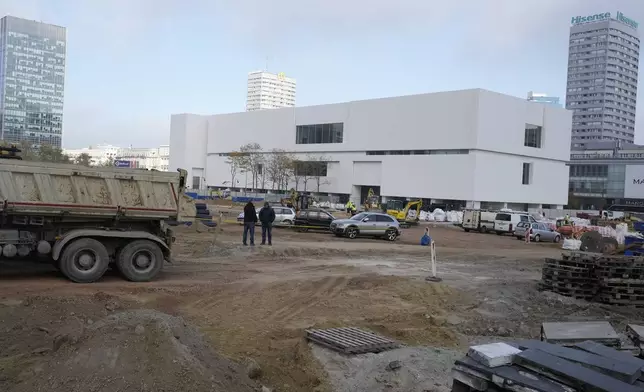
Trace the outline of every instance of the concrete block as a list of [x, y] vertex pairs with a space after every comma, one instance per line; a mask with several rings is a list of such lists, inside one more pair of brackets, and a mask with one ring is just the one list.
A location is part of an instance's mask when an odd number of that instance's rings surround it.
[[475, 346], [469, 347], [468, 356], [485, 365], [492, 368], [512, 363], [513, 356], [521, 352], [519, 349], [505, 343], [499, 342], [501, 343], [495, 343]]

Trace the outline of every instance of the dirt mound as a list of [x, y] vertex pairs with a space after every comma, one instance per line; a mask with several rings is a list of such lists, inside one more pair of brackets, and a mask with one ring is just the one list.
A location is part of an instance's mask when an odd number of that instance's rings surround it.
[[312, 350], [315, 356], [326, 369], [336, 392], [372, 392], [381, 391], [394, 392], [427, 391], [446, 392], [451, 391], [450, 378], [450, 371], [455, 361], [463, 356], [464, 352], [446, 349], [425, 347], [408, 347], [387, 351], [377, 354], [367, 354], [352, 356], [345, 356], [312, 344]]
[[157, 392], [187, 390], [195, 392], [210, 391], [249, 392], [259, 390], [258, 386], [248, 378], [243, 368], [212, 351], [199, 332], [179, 318], [151, 310], [135, 310], [114, 314], [91, 324], [84, 324], [79, 320], [73, 321], [54, 335], [52, 347], [45, 354], [48, 360], [34, 367], [35, 377], [28, 378], [11, 390], [16, 391], [84, 392], [91, 391], [153, 391]]

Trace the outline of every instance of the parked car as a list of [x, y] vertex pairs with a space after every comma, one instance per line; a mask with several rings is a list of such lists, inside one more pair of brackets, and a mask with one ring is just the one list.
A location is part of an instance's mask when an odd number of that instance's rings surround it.
[[347, 219], [334, 220], [330, 226], [331, 231], [337, 236], [345, 236], [352, 239], [362, 236], [382, 237], [390, 241], [395, 241], [400, 235], [400, 223], [394, 218], [389, 215], [381, 213], [362, 212]]
[[495, 232], [499, 235], [508, 234], [513, 234], [517, 226], [521, 222], [536, 223], [536, 219], [526, 212], [498, 212], [495, 218], [494, 224], [494, 228]]
[[319, 229], [328, 230], [332, 221], [336, 219], [335, 217], [326, 211], [319, 209], [310, 209], [308, 210], [302, 210], [298, 212], [295, 218], [294, 224], [296, 227], [299, 226], [301, 231], [306, 231], [310, 229]]
[[537, 223], [519, 222], [513, 234], [520, 240], [525, 239], [525, 233], [528, 227], [532, 226], [532, 232], [530, 236], [530, 240], [537, 242], [543, 241], [548, 242], [553, 242], [558, 243], [561, 239], [561, 234], [548, 226], [546, 223]]
[[[294, 209], [287, 207], [277, 206], [272, 208], [275, 213], [275, 217], [274, 226], [287, 226], [291, 225], [295, 222], [296, 216]], [[244, 212], [242, 212], [237, 216], [237, 221], [241, 224], [243, 224], [244, 216]], [[259, 221], [259, 212], [261, 211], [261, 207], [257, 212], [258, 219]]]

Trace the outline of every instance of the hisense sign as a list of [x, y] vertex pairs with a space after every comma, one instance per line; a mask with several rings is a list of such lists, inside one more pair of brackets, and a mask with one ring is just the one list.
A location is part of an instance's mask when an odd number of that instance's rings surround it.
[[623, 13], [622, 13], [618, 11], [617, 14], [616, 20], [617, 20], [636, 29], [638, 28], [638, 22], [624, 16]]
[[573, 17], [570, 24], [575, 25], [589, 22], [600, 21], [609, 20], [611, 16], [610, 12], [605, 12], [607, 13], [602, 13], [591, 15], [585, 16], [581, 16]]
[[[572, 17], [571, 22], [572, 25], [575, 25], [592, 22], [597, 22], [609, 20], [611, 19], [611, 12], [603, 12], [605, 13], [592, 14], [594, 15], [580, 16]], [[627, 17], [621, 12], [617, 10], [617, 13], [614, 19], [631, 27], [637, 30], [639, 23]]]

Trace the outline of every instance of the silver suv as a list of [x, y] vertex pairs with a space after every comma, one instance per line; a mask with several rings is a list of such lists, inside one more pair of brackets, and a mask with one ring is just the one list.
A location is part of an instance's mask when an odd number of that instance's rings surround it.
[[348, 219], [338, 219], [331, 222], [330, 227], [331, 232], [338, 236], [345, 236], [351, 239], [361, 236], [368, 236], [384, 238], [390, 241], [395, 241], [400, 234], [400, 224], [396, 219], [386, 214], [380, 213], [362, 212]]
[[[294, 209], [287, 207], [280, 206], [272, 207], [275, 213], [275, 220], [273, 224], [275, 226], [287, 226], [292, 225], [295, 221], [295, 217], [296, 215]], [[244, 218], [244, 212], [242, 212], [237, 216], [237, 221], [241, 224], [243, 224]], [[259, 213], [261, 210], [261, 208], [257, 210], [258, 221], [259, 219]]]

